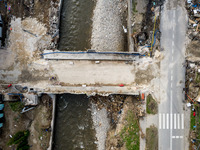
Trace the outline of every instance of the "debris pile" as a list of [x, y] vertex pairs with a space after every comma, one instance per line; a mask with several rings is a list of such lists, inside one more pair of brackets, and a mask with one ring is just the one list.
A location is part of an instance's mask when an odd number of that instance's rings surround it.
[[197, 149], [197, 148], [200, 144], [200, 142], [197, 140], [200, 135], [200, 123], [198, 118], [200, 117], [200, 95], [199, 91], [200, 83], [200, 63], [198, 62], [192, 62], [187, 60], [185, 64], [183, 64], [186, 68], [186, 78], [185, 87], [183, 90], [184, 93], [185, 91], [185, 96], [187, 104], [186, 105], [187, 107], [191, 107], [190, 130], [190, 145], [191, 149]]
[[185, 92], [186, 96], [186, 100], [188, 100], [188, 102], [198, 101], [199, 94], [200, 80], [200, 63], [198, 62], [196, 62], [186, 61], [186, 64], [182, 64], [185, 65], [187, 69], [186, 72], [186, 79], [185, 88], [182, 90]]
[[106, 108], [109, 116], [111, 118], [111, 122], [114, 124], [116, 124], [118, 121], [118, 114], [121, 114], [123, 108], [123, 104], [126, 97], [127, 96], [121, 95], [111, 95], [107, 97], [105, 96], [93, 96], [89, 97], [90, 101], [95, 104], [96, 104], [97, 108], [99, 109]]
[[200, 4], [199, 0], [187, 0], [186, 4], [186, 8], [188, 12], [189, 16], [189, 21], [188, 30], [189, 38], [192, 40], [199, 40], [200, 38], [199, 29], [200, 31], [200, 23], [199, 25], [200, 17]]
[[[111, 118], [111, 124], [115, 127], [119, 120], [119, 118], [123, 110], [125, 99], [128, 97], [125, 95], [117, 95], [101, 96], [97, 95], [95, 96], [90, 96], [89, 98], [92, 103], [96, 104], [97, 108], [99, 109], [106, 108], [108, 113], [109, 118]], [[135, 104], [134, 112], [135, 112], [137, 117], [143, 117], [144, 115], [144, 110], [139, 106], [142, 102], [139, 97], [135, 96], [134, 95], [134, 100], [137, 100], [136, 106]]]
[[59, 28], [60, 12], [58, 10], [60, 9], [61, 11], [60, 0], [56, 1], [51, 1], [50, 13], [50, 17], [49, 20], [50, 26], [49, 33], [52, 37], [51, 49], [55, 49], [57, 47], [57, 43], [59, 38]]
[[161, 8], [164, 1], [165, 0], [159, 1], [155, 0], [153, 1], [149, 1], [146, 9], [146, 13], [144, 17], [143, 18], [143, 14], [138, 14], [138, 13], [133, 16], [135, 16], [133, 20], [134, 20], [132, 26], [133, 32], [132, 37], [134, 41], [135, 49], [141, 53], [146, 54], [148, 54], [152, 56], [152, 52], [158, 50], [160, 50], [160, 32], [159, 27], [160, 23], [160, 19], [159, 17]]

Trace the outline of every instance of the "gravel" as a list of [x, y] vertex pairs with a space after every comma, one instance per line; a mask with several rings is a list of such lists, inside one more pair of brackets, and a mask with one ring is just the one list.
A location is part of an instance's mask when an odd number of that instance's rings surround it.
[[98, 150], [105, 150], [105, 145], [107, 134], [107, 132], [110, 126], [109, 123], [109, 119], [107, 117], [107, 110], [104, 108], [103, 108], [100, 110], [99, 111], [95, 104], [92, 104], [91, 109], [93, 122], [96, 132], [97, 144]]
[[93, 23], [92, 35], [91, 40], [91, 48], [96, 50], [99, 51], [123, 51], [124, 49], [124, 39], [125, 33], [124, 35], [123, 25], [124, 25], [126, 29], [126, 22], [125, 24], [123, 20], [127, 17], [123, 17], [127, 8], [127, 2], [124, 0], [97, 0], [96, 6], [94, 10]]

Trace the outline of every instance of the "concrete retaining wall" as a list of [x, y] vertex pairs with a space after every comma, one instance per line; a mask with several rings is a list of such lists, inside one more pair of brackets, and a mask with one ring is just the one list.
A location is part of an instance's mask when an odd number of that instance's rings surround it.
[[51, 135], [49, 143], [49, 148], [46, 150], [52, 150], [53, 148], [53, 142], [54, 132], [55, 120], [56, 106], [56, 95], [52, 94], [50, 94], [48, 95], [52, 98], [53, 106], [52, 114], [51, 129]]

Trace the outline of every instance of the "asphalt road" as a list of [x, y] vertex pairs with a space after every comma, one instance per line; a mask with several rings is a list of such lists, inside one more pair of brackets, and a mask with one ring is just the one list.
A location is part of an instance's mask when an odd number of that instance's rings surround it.
[[164, 58], [161, 63], [161, 68], [160, 91], [160, 100], [161, 102], [159, 106], [159, 150], [184, 150], [189, 148], [185, 145], [186, 138], [185, 131], [185, 113], [183, 109], [184, 104], [183, 102], [184, 98], [184, 94], [181, 90], [184, 88], [185, 78], [185, 68], [182, 66], [185, 61], [185, 42], [187, 19], [186, 12], [184, 6], [184, 1], [179, 0], [168, 0], [164, 6], [164, 9], [162, 10], [161, 23], [161, 34], [162, 32], [161, 41], [161, 45], [164, 49]]

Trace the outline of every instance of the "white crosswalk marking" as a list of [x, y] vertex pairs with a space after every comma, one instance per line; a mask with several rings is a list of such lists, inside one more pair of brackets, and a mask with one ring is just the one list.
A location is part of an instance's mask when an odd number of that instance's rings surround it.
[[174, 129], [176, 129], [176, 114], [174, 114]]
[[172, 122], [173, 118], [173, 114], [170, 114], [170, 129], [174, 128], [173, 127], [173, 120]]
[[169, 114], [167, 112], [167, 116], [166, 120], [167, 118], [166, 123], [167, 123], [166, 128], [169, 129]]
[[184, 129], [184, 114], [175, 114], [177, 113], [173, 114], [165, 113], [160, 113], [159, 116], [159, 129]]
[[163, 129], [165, 129], [165, 114], [163, 114]]
[[180, 129], [180, 114], [177, 115], [178, 119], [178, 129]]
[[184, 129], [184, 114], [182, 114], [181, 121], [182, 119], [181, 123], [182, 121], [181, 125], [182, 123], [182, 129]]

